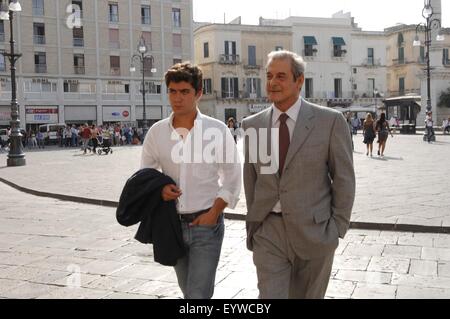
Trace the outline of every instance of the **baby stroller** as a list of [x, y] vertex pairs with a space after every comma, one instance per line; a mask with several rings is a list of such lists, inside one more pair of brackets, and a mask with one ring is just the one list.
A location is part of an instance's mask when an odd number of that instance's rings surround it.
[[99, 137], [97, 138], [98, 142], [98, 149], [97, 151], [98, 155], [102, 155], [102, 153], [105, 153], [106, 155], [111, 154], [113, 154], [113, 151], [111, 147], [111, 140], [109, 139], [104, 139], [101, 137]]

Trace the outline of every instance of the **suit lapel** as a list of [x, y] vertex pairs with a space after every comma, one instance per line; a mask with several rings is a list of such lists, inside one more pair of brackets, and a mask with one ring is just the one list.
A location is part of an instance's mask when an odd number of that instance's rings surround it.
[[314, 113], [310, 104], [304, 100], [302, 100], [302, 104], [296, 123], [291, 143], [288, 152], [284, 169], [288, 166], [293, 159], [295, 155], [301, 148], [308, 138], [313, 130], [315, 126]]

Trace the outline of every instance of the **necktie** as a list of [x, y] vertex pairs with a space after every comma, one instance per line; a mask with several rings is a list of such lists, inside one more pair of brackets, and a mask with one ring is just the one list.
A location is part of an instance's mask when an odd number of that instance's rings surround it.
[[280, 177], [282, 174], [286, 159], [290, 143], [290, 138], [289, 129], [286, 122], [289, 117], [286, 113], [282, 113], [279, 118], [280, 122], [279, 137], [279, 171]]

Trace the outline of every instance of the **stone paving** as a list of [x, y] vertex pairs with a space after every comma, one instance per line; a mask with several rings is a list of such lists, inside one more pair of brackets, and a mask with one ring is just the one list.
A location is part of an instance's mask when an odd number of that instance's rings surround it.
[[[143, 245], [133, 239], [137, 227], [125, 228], [116, 223], [114, 208], [75, 203], [25, 194], [0, 183], [1, 204], [0, 209], [0, 298], [43, 298], [136, 299], [181, 298], [174, 271], [169, 267], [163, 267], [153, 262], [151, 246]], [[425, 234], [360, 230], [351, 230], [346, 238], [342, 240], [336, 254], [331, 280], [326, 298], [349, 298], [360, 299], [387, 298], [441, 298], [450, 299], [450, 234]], [[217, 276], [214, 298], [227, 299], [257, 299], [256, 276], [251, 254], [245, 247], [245, 222], [227, 220], [225, 238]]]
[[[438, 136], [438, 142], [432, 144], [424, 143], [420, 135], [407, 136], [399, 134], [389, 139], [384, 159], [366, 157], [361, 133], [354, 137], [355, 147], [354, 159], [357, 182], [357, 189], [352, 221], [377, 224], [398, 224], [443, 227], [450, 227], [450, 183], [448, 179], [450, 175], [450, 136]], [[64, 149], [54, 148], [41, 151], [28, 151], [26, 155], [27, 166], [16, 168], [6, 168], [6, 154], [0, 154], [0, 178], [14, 183], [22, 187], [44, 192], [117, 202], [126, 180], [139, 168], [141, 147], [114, 147], [114, 154], [106, 156], [90, 155], [83, 155], [79, 149]], [[245, 215], [246, 210], [244, 193], [242, 189], [241, 199], [235, 210], [228, 210], [228, 212]], [[238, 148], [242, 151], [242, 142]]]

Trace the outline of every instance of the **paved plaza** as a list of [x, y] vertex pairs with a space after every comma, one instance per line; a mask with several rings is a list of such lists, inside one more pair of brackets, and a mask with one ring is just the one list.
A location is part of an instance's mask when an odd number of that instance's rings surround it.
[[[141, 147], [114, 148], [114, 155], [82, 155], [78, 149], [57, 149], [27, 152], [27, 166], [16, 168], [0, 167], [0, 179], [31, 191], [72, 196], [78, 203], [27, 194], [0, 182], [0, 298], [181, 298], [173, 269], [153, 263], [152, 246], [142, 245], [133, 239], [137, 227], [124, 228], [115, 221], [115, 208], [81, 203], [83, 198], [113, 202], [117, 201], [126, 179], [139, 168]], [[355, 137], [355, 165], [357, 180], [357, 195], [352, 220], [377, 226], [386, 224], [435, 227], [436, 233], [400, 232], [373, 230], [351, 229], [337, 250], [327, 298], [450, 298], [450, 235], [444, 233], [450, 226], [450, 202], [448, 177], [450, 173], [450, 137], [439, 136], [437, 144], [422, 143], [420, 136], [397, 135], [389, 140], [384, 159], [366, 157], [361, 134]], [[250, 252], [245, 249], [245, 222], [238, 220], [226, 220], [226, 234], [217, 277], [214, 298], [229, 299], [257, 298], [256, 275]], [[243, 194], [238, 208], [230, 213], [245, 215], [245, 198]], [[6, 154], [0, 154], [0, 163], [6, 163]]]

